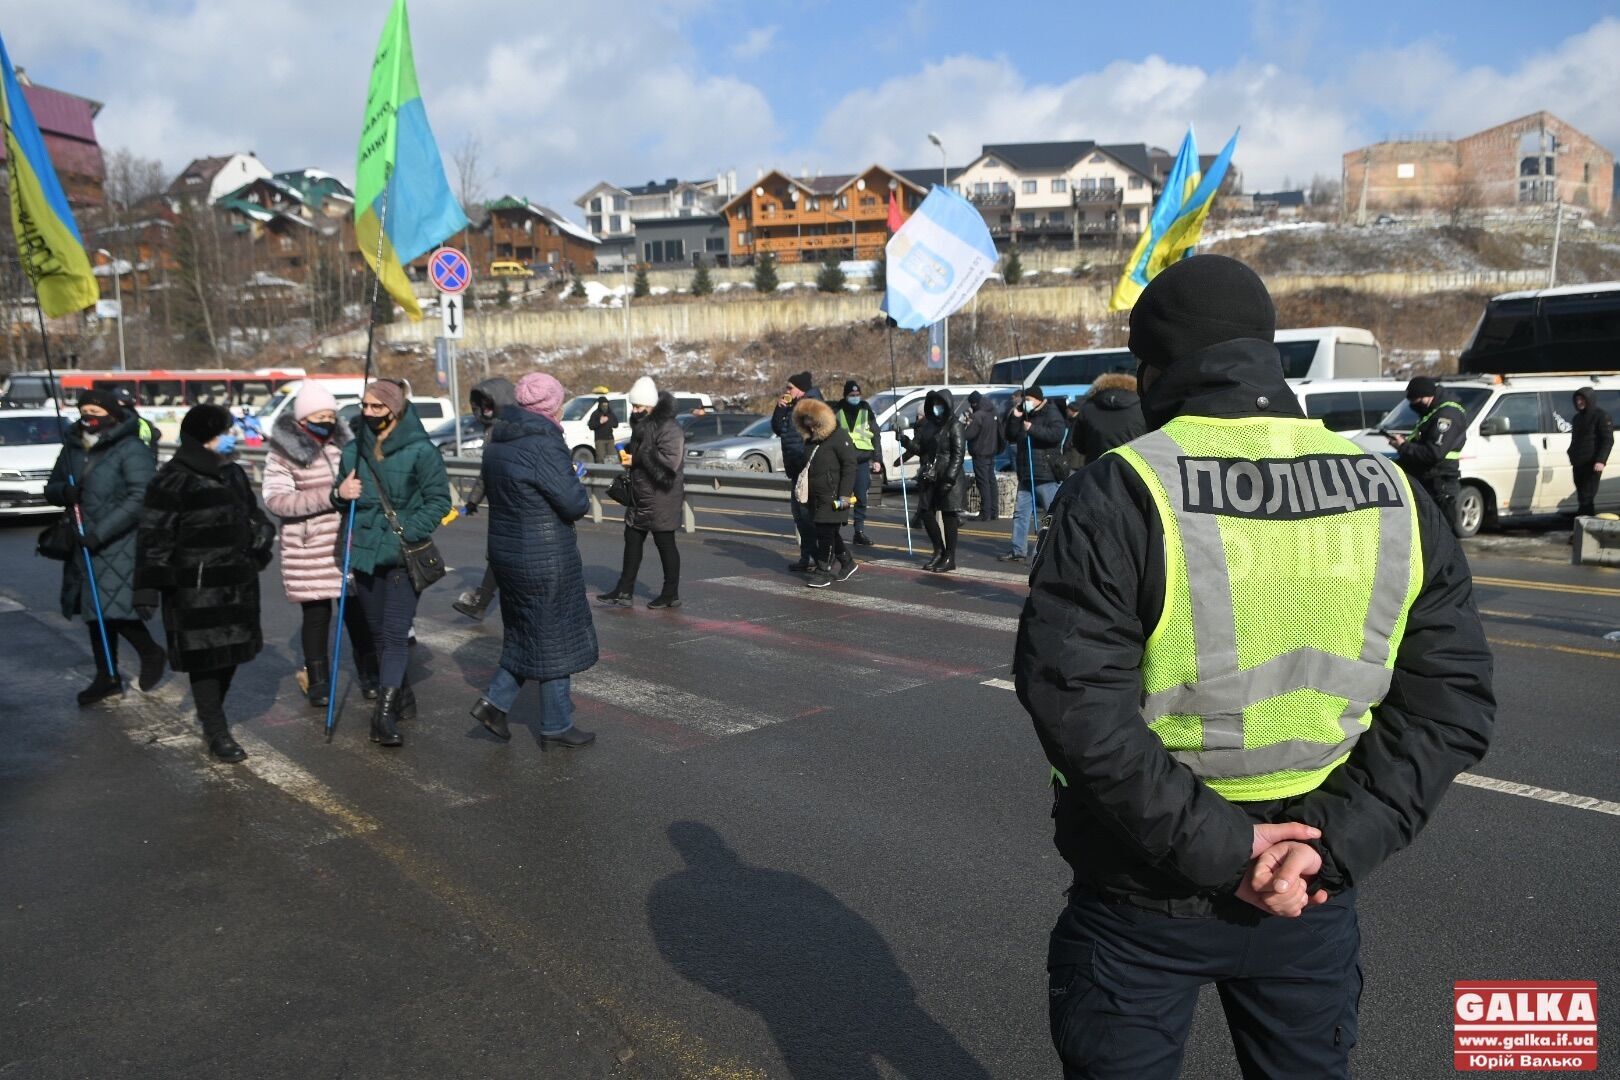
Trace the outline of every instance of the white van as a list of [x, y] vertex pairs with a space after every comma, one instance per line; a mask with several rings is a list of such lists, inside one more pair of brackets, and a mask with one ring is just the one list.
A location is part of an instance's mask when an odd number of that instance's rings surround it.
[[1334, 326], [1277, 330], [1274, 339], [1282, 359], [1285, 378], [1291, 381], [1306, 379], [1378, 379], [1383, 373], [1380, 347], [1374, 335], [1365, 329]]
[[1329, 430], [1343, 434], [1355, 434], [1378, 427], [1383, 417], [1405, 401], [1405, 382], [1385, 379], [1307, 379], [1290, 383], [1290, 388], [1298, 399], [1306, 417], [1321, 420]]
[[[1620, 374], [1583, 376], [1551, 376], [1463, 377], [1442, 379], [1445, 389], [1463, 405], [1468, 419], [1467, 438], [1460, 457], [1461, 487], [1458, 509], [1458, 532], [1467, 537], [1503, 518], [1573, 512], [1576, 507], [1573, 474], [1568, 458], [1574, 390], [1593, 387], [1595, 405], [1613, 414], [1620, 412]], [[1393, 456], [1393, 451], [1379, 431], [1410, 432], [1421, 418], [1404, 400], [1372, 430], [1352, 438], [1367, 451]], [[1620, 471], [1612, 475], [1605, 469], [1596, 500], [1598, 511], [1620, 511]]]
[[918, 464], [914, 458], [898, 468], [893, 464], [903, 453], [895, 430], [897, 423], [902, 430], [909, 430], [916, 425], [918, 414], [928, 393], [934, 390], [946, 390], [950, 392], [958, 419], [965, 419], [969, 410], [967, 400], [970, 394], [976, 392], [991, 399], [999, 416], [1004, 417], [1012, 396], [1021, 388], [1016, 384], [994, 383], [946, 385], [941, 384], [909, 386], [878, 392], [871, 396], [870, 403], [879, 428], [879, 449], [885, 483], [899, 482], [914, 475]]
[[[596, 462], [594, 437], [588, 425], [588, 418], [595, 411], [599, 397], [606, 397], [617, 422], [614, 432], [615, 443], [622, 443], [630, 437], [628, 397], [626, 393], [577, 395], [565, 404], [562, 414], [562, 431], [575, 461], [588, 464]], [[676, 391], [672, 392], [677, 414], [688, 413], [698, 408], [714, 409], [711, 395]]]
[[[311, 376], [309, 380], [318, 382], [334, 395], [340, 412], [348, 410], [351, 415], [355, 410], [349, 407], [358, 405], [365, 381], [361, 376]], [[281, 412], [289, 407], [306, 380], [293, 380], [276, 388], [276, 392], [266, 401], [257, 414], [262, 430], [268, 435]], [[425, 427], [432, 429], [453, 416], [455, 407], [447, 396], [420, 396], [412, 394], [409, 399]]]

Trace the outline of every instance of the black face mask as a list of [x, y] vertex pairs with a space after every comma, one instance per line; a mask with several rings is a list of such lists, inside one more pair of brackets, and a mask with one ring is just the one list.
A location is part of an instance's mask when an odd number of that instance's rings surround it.
[[114, 422], [110, 415], [97, 416], [86, 415], [81, 417], [81, 424], [84, 430], [91, 433], [97, 433], [104, 430]]
[[393, 417], [386, 415], [380, 416], [366, 415], [364, 421], [367, 427], [375, 434], [380, 434], [390, 423]]
[[330, 436], [332, 429], [331, 425], [305, 422], [302, 425], [309, 434], [319, 439], [325, 439]]

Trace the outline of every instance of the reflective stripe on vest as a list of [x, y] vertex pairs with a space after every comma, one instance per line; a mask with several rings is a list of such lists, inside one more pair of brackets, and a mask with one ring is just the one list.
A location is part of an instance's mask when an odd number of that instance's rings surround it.
[[1172, 753], [1217, 792], [1236, 802], [1288, 798], [1314, 789], [1347, 757], [1389, 687], [1394, 659], [1423, 570], [1411, 488], [1403, 473], [1382, 456], [1371, 455], [1314, 421], [1291, 418], [1224, 420], [1182, 417], [1116, 451], [1141, 475], [1158, 508], [1166, 538], [1165, 606], [1144, 650], [1142, 714]]
[[[1466, 425], [1466, 409], [1458, 402], [1446, 400], [1437, 404], [1417, 422], [1418, 423], [1410, 433], [1408, 438], [1415, 439], [1425, 424], [1443, 408], [1452, 407], [1464, 412], [1464, 421]], [[1460, 460], [1461, 456], [1460, 451], [1450, 451], [1445, 456], [1445, 460]]]
[[841, 406], [836, 410], [839, 426], [850, 433], [852, 442], [858, 450], [865, 452], [871, 452], [874, 447], [872, 431], [868, 421], [869, 412], [864, 408], [857, 410], [858, 422], [854, 428], [850, 427], [844, 410]]

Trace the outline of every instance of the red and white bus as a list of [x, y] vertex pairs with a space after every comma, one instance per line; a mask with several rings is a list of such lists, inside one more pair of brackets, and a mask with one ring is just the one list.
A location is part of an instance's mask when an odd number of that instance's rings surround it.
[[[194, 369], [117, 371], [76, 369], [56, 372], [63, 408], [71, 407], [82, 390], [128, 388], [133, 392], [142, 415], [162, 427], [176, 425], [190, 407], [197, 404], [215, 404], [233, 408], [244, 405], [254, 414], [286, 383], [306, 377], [304, 369], [296, 367], [245, 370], [210, 370]], [[9, 375], [0, 402], [9, 407], [50, 407], [56, 394], [45, 372], [28, 372]]]

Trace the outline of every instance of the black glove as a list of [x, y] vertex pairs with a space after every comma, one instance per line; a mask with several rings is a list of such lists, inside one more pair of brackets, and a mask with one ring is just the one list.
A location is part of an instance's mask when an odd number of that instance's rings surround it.
[[466, 503], [462, 510], [462, 514], [465, 516], [471, 516], [476, 514], [479, 508], [477, 503]]
[[70, 507], [77, 505], [81, 502], [82, 496], [80, 487], [75, 483], [69, 483], [64, 486], [63, 491], [64, 505]]

